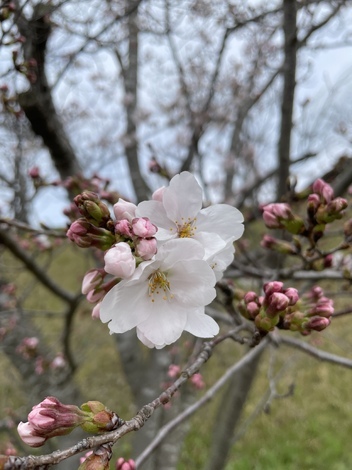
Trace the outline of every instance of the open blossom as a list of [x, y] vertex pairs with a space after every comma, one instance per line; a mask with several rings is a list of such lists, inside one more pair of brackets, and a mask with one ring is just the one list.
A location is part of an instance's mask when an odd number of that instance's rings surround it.
[[101, 303], [100, 310], [100, 317], [103, 322], [109, 322], [110, 333], [122, 333], [136, 327], [138, 338], [149, 347], [161, 348], [176, 341], [185, 330], [199, 337], [211, 337], [217, 334], [219, 330], [217, 323], [209, 316], [204, 313], [204, 307], [212, 301], [216, 294], [214, 287], [216, 279], [213, 271], [207, 262], [203, 260], [204, 250], [202, 246], [194, 240], [188, 239], [169, 240], [161, 246], [153, 260], [141, 263], [129, 279], [124, 279], [108, 292]]
[[158, 227], [158, 231], [155, 236], [159, 240], [166, 240], [176, 238], [191, 238], [199, 242], [205, 248], [205, 257], [209, 257], [224, 249], [229, 241], [234, 241], [241, 237], [244, 231], [242, 214], [235, 208], [226, 204], [218, 204], [202, 209], [202, 189], [192, 174], [188, 172], [184, 172], [172, 178], [169, 184], [155, 200], [141, 202], [136, 211], [136, 217], [148, 217], [152, 223]]

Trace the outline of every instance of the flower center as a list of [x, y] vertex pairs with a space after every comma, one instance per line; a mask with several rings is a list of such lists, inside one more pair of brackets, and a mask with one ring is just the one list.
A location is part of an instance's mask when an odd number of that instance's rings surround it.
[[196, 223], [197, 218], [191, 219], [190, 217], [186, 222], [184, 218], [181, 219], [181, 224], [178, 223], [178, 221], [175, 222], [177, 226], [178, 233], [180, 238], [192, 238], [197, 230]]
[[148, 287], [148, 294], [152, 302], [155, 302], [154, 294], [161, 294], [163, 300], [170, 300], [174, 297], [170, 289], [170, 284], [167, 278], [166, 274], [158, 270], [149, 276]]

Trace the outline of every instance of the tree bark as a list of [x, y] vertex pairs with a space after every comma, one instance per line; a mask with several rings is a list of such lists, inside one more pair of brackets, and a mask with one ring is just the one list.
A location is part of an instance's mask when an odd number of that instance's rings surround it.
[[233, 435], [241, 417], [243, 409], [256, 374], [259, 363], [262, 356], [262, 350], [256, 356], [237, 373], [233, 377], [227, 387], [222, 399], [216, 415], [216, 422], [213, 429], [212, 443], [208, 460], [205, 466], [204, 470], [220, 470], [225, 467], [229, 452], [231, 448]]
[[127, 122], [125, 150], [131, 178], [138, 202], [149, 198], [150, 190], [141, 173], [138, 156], [138, 147], [136, 123], [137, 100], [138, 86], [138, 59], [139, 39], [138, 37], [139, 31], [137, 22], [138, 8], [129, 15], [127, 20], [129, 36], [128, 51], [128, 65], [124, 71], [124, 84], [126, 99], [126, 116]]
[[18, 20], [18, 26], [21, 33], [26, 39], [23, 49], [25, 60], [33, 63], [33, 72], [29, 80], [30, 88], [25, 92], [20, 94], [18, 98], [21, 106], [32, 127], [34, 133], [42, 138], [50, 153], [53, 162], [62, 180], [80, 172], [81, 168], [74, 150], [71, 145], [60, 118], [55, 108], [50, 87], [47, 78], [45, 68], [46, 45], [51, 32], [50, 14], [52, 6], [48, 4], [38, 4], [34, 9], [31, 19], [27, 20], [21, 13]]
[[281, 104], [281, 119], [280, 132], [278, 146], [278, 169], [277, 200], [280, 200], [287, 191], [287, 186], [290, 170], [290, 153], [293, 115], [294, 97], [296, 82], [296, 72], [297, 50], [298, 46], [297, 41], [297, 4], [296, 0], [283, 0], [283, 28], [285, 40], [284, 49], [283, 84], [283, 88]]

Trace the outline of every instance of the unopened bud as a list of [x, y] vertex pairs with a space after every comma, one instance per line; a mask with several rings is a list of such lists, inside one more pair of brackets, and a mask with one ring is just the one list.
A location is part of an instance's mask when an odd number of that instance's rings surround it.
[[333, 198], [334, 197], [334, 193], [332, 187], [327, 183], [321, 179], [317, 179], [313, 184], [312, 187], [313, 192], [317, 194], [322, 198], [322, 202], [329, 203]]
[[157, 242], [155, 238], [146, 239], [144, 238], [140, 238], [135, 242], [136, 248], [136, 254], [141, 258], [144, 260], [149, 260], [156, 254], [157, 250]]
[[135, 461], [131, 459], [128, 460], [128, 461], [121, 457], [121, 458], [118, 459], [116, 463], [116, 470], [135, 470], [136, 468]]
[[280, 292], [275, 292], [269, 297], [268, 302], [268, 304], [266, 308], [266, 312], [270, 317], [273, 316], [277, 315], [279, 313], [284, 311], [289, 305], [289, 301], [288, 297], [284, 294]]
[[131, 223], [126, 219], [122, 219], [115, 224], [115, 231], [116, 233], [125, 237], [133, 239], [132, 238], [133, 236], [132, 227]]
[[274, 317], [270, 318], [263, 313], [261, 313], [255, 317], [255, 324], [259, 330], [261, 330], [267, 332], [272, 331], [275, 327], [279, 321], [279, 315], [278, 315]]
[[269, 296], [275, 292], [282, 292], [283, 288], [283, 283], [279, 281], [272, 281], [265, 284], [264, 283], [263, 289], [266, 296]]
[[112, 456], [112, 452], [110, 444], [103, 444], [90, 455], [86, 457], [77, 470], [109, 470], [110, 466], [110, 461]]
[[134, 218], [132, 221], [132, 229], [135, 236], [142, 238], [149, 238], [154, 237], [158, 229], [157, 228], [147, 217], [141, 217], [139, 218]]
[[266, 234], [267, 235], [264, 235], [262, 240], [260, 244], [263, 248], [270, 249], [279, 253], [285, 254], [296, 255], [298, 252], [297, 246], [289, 242], [275, 238]]
[[104, 270], [102, 269], [90, 269], [85, 275], [82, 282], [82, 294], [86, 294], [97, 287], [99, 287], [102, 283], [106, 274]]
[[310, 330], [321, 331], [328, 327], [331, 323], [330, 319], [323, 317], [319, 316], [310, 317], [308, 321], [303, 323], [302, 327], [306, 330]]
[[120, 242], [112, 247], [105, 253], [104, 258], [105, 265], [104, 268], [106, 272], [115, 276], [119, 278], [125, 279], [131, 276], [134, 272], [136, 268], [136, 262], [135, 258], [132, 253], [130, 246], [124, 242]]
[[283, 291], [283, 292], [285, 295], [289, 300], [289, 306], [292, 306], [296, 304], [299, 299], [299, 295], [297, 289], [293, 288], [288, 288]]
[[137, 206], [134, 204], [124, 200], [120, 198], [113, 208], [116, 220], [119, 221], [125, 219], [126, 219], [131, 222], [134, 217], [135, 219], [135, 214]]
[[82, 429], [87, 432], [92, 433], [98, 433], [110, 431], [115, 429], [121, 425], [122, 421], [115, 413], [111, 411], [107, 408], [101, 402], [95, 401], [90, 401], [81, 405], [81, 410], [85, 412], [86, 417], [85, 422], [81, 424]]
[[110, 213], [108, 207], [101, 201], [96, 193], [89, 191], [84, 191], [84, 192], [75, 197], [74, 201], [78, 208], [80, 212], [88, 221], [94, 225], [99, 226], [104, 226], [110, 218]]

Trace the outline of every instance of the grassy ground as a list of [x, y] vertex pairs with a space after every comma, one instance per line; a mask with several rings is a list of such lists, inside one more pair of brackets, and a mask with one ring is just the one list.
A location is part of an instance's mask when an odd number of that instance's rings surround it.
[[[352, 430], [352, 402], [351, 397], [352, 371], [339, 367], [318, 362], [293, 349], [281, 348], [267, 351], [262, 360], [261, 365], [242, 418], [238, 440], [233, 444], [226, 470], [297, 470], [350, 470], [352, 466], [352, 452], [350, 445]], [[134, 407], [130, 401], [130, 393], [121, 370], [113, 338], [108, 333], [106, 325], [91, 320], [89, 306], [85, 304], [80, 309], [75, 319], [72, 345], [74, 354], [80, 366], [76, 379], [87, 399], [98, 399], [113, 409], [118, 409], [123, 418], [133, 417]], [[10, 279], [14, 278], [18, 282], [21, 293], [26, 297], [25, 305], [29, 310], [50, 311], [54, 313], [47, 321], [41, 314], [35, 317], [43, 332], [46, 340], [59, 348], [63, 306], [43, 288], [32, 281], [17, 263], [2, 260]], [[201, 410], [192, 420], [191, 429], [184, 443], [179, 469], [201, 469], [207, 458], [210, 444], [211, 429], [216, 418], [216, 411], [221, 401], [221, 393], [215, 400]], [[71, 289], [74, 284], [78, 290], [83, 271], [89, 267], [90, 261], [83, 250], [73, 252], [71, 248], [59, 248], [59, 255], [50, 267], [50, 272], [62, 286]], [[340, 317], [325, 333], [312, 335], [308, 340], [317, 346], [338, 354], [352, 357], [352, 335], [350, 317]], [[26, 399], [18, 376], [6, 358], [0, 355], [0, 419], [6, 416], [10, 409], [17, 409]], [[242, 346], [230, 343], [221, 346], [203, 370], [206, 383], [209, 387], [227, 366], [231, 365], [240, 357]], [[269, 386], [268, 375], [281, 374], [276, 387], [279, 393], [285, 394], [293, 383], [294, 391], [292, 395], [271, 401], [268, 411], [264, 412], [264, 400]], [[120, 456], [129, 450], [129, 439], [119, 445]], [[47, 262], [47, 256], [41, 256], [41, 262]]]

